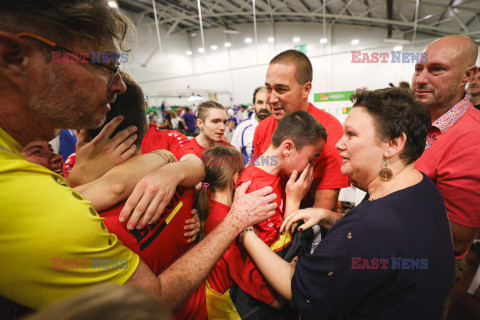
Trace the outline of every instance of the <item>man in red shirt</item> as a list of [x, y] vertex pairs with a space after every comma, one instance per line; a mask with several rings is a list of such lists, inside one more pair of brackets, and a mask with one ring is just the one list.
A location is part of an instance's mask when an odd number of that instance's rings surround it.
[[[465, 36], [457, 35], [451, 35], [439, 39], [427, 46], [423, 54], [428, 58], [425, 62], [419, 61], [415, 66], [415, 70], [412, 81], [412, 88], [417, 101], [429, 109], [432, 119], [432, 126], [428, 133], [425, 151], [415, 164], [415, 168], [425, 173], [437, 186], [444, 200], [450, 222], [456, 260], [456, 269], [455, 280], [459, 280], [466, 265], [465, 256], [477, 234], [480, 224], [480, 215], [478, 209], [480, 205], [480, 167], [477, 162], [480, 157], [480, 110], [475, 109], [471, 103], [465, 91], [466, 84], [475, 78], [477, 70], [475, 64], [479, 50], [473, 40]], [[446, 318], [449, 299], [447, 300], [442, 319]]]
[[339, 121], [333, 116], [317, 108], [308, 102], [308, 98], [312, 85], [312, 66], [307, 56], [297, 50], [288, 50], [279, 54], [271, 60], [266, 76], [267, 100], [272, 108], [272, 115], [260, 123], [256, 129], [253, 142], [254, 151], [252, 160], [265, 152], [269, 146], [273, 132], [279, 121], [287, 114], [302, 110], [311, 114], [326, 128], [328, 139], [323, 152], [315, 161], [315, 171], [314, 181], [310, 191], [301, 207], [310, 206], [334, 210], [337, 204], [339, 189], [349, 186], [349, 179], [340, 172], [341, 162], [339, 151], [335, 149], [335, 144], [342, 135], [342, 127]]
[[226, 128], [227, 120], [227, 115], [223, 106], [216, 102], [212, 101], [207, 101], [200, 104], [197, 109], [197, 126], [200, 130], [200, 134], [191, 140], [194, 150], [195, 156], [201, 157], [205, 150], [218, 144], [223, 144], [228, 146], [232, 146], [229, 143], [224, 141], [223, 138]]

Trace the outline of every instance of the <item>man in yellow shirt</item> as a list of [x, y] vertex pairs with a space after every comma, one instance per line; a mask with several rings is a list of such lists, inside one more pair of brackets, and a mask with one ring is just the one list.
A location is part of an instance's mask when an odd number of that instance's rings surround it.
[[111, 101], [125, 90], [125, 85], [118, 73], [119, 44], [122, 48], [130, 22], [119, 10], [108, 7], [105, 1], [92, 0], [64, 1], [58, 0], [18, 1], [3, 1], [0, 16], [0, 243], [0, 297], [33, 309], [40, 309], [56, 300], [105, 282], [128, 283], [146, 289], [165, 301], [173, 309], [179, 306], [205, 277], [226, 248], [241, 230], [271, 216], [275, 207], [270, 187], [252, 194], [245, 195], [246, 186], [242, 187], [230, 212], [221, 224], [200, 243], [173, 264], [156, 278], [144, 263], [108, 232], [92, 206], [76, 191], [68, 187], [62, 177], [44, 168], [26, 161], [20, 154], [22, 147], [41, 134], [57, 128], [95, 128], [103, 123]]

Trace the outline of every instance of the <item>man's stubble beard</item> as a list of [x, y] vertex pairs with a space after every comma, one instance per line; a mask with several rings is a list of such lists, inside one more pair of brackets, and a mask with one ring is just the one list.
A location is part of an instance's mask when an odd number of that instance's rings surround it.
[[[34, 117], [38, 117], [39, 121], [43, 120], [45, 122], [56, 128], [75, 129], [90, 129], [97, 128], [105, 122], [106, 118], [106, 112], [102, 116], [96, 118], [94, 112], [96, 108], [88, 107], [90, 103], [88, 98], [85, 96], [86, 92], [83, 92], [76, 96], [71, 94], [78, 84], [68, 80], [64, 74], [53, 68], [44, 70], [43, 75], [43, 86], [37, 91], [27, 95], [25, 103], [25, 107], [30, 114]], [[100, 104], [97, 108], [101, 108]]]
[[436, 89], [433, 93], [432, 96], [433, 97], [426, 101], [421, 101], [417, 99], [417, 101], [428, 109], [431, 110], [437, 109], [441, 109], [446, 107], [449, 106], [450, 108], [453, 107], [453, 102], [454, 98], [456, 95], [456, 83], [452, 83], [447, 89], [448, 93], [445, 94], [439, 97], [439, 93]]

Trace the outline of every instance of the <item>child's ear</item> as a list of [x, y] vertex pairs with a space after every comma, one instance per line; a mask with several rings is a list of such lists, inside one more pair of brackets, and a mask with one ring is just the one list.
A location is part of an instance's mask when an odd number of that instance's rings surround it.
[[292, 140], [288, 139], [287, 139], [283, 141], [280, 147], [282, 156], [286, 158], [290, 156], [292, 151], [295, 149], [295, 145]]
[[233, 177], [234, 185], [235, 185], [237, 184], [239, 180], [240, 174], [238, 171]]

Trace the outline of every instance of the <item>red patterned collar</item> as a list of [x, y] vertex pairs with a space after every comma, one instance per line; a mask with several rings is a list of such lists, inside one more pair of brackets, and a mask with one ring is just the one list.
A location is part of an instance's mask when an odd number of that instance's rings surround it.
[[455, 105], [439, 118], [432, 123], [432, 127], [439, 129], [441, 133], [445, 132], [457, 122], [466, 112], [470, 105], [470, 100], [467, 94], [465, 94], [464, 98]]
[[463, 99], [456, 104], [444, 114], [439, 118], [433, 122], [428, 134], [426, 143], [425, 150], [427, 149], [436, 142], [438, 134], [443, 134], [457, 122], [465, 113], [471, 104], [469, 99], [468, 94], [465, 94]]

